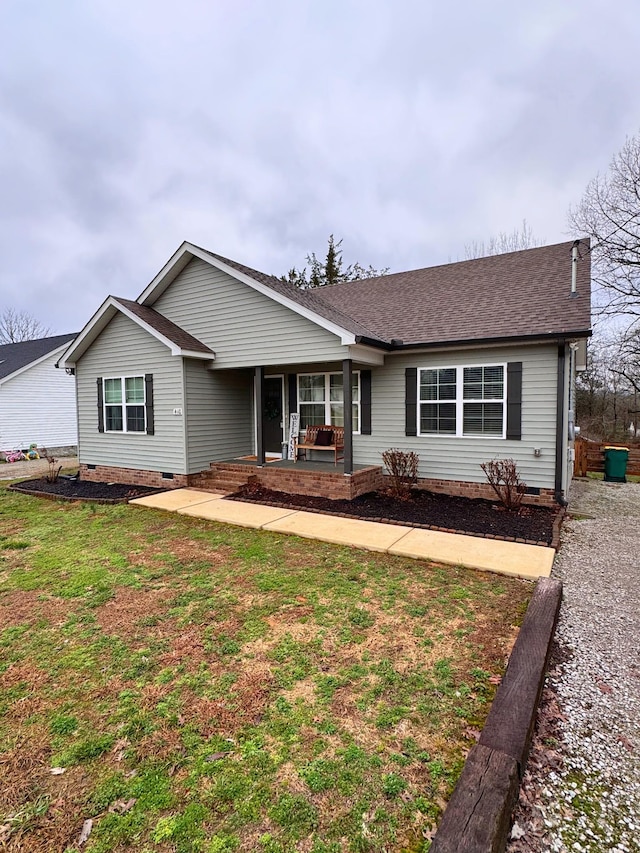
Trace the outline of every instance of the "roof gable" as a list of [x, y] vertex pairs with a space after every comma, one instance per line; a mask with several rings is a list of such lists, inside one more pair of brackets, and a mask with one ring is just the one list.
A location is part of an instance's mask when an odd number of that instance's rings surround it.
[[1, 345], [0, 346], [0, 384], [4, 383], [53, 355], [63, 351], [70, 341], [74, 339], [75, 333]]
[[140, 295], [136, 301], [143, 305], [152, 306], [193, 258], [198, 258], [263, 294], [339, 337], [344, 345], [355, 344], [357, 338], [373, 338], [379, 343], [383, 343], [361, 323], [341, 310], [339, 306], [325, 303], [318, 293], [312, 290], [302, 290], [273, 276], [266, 274], [187, 242], [185, 242]]
[[98, 337], [117, 313], [123, 314], [170, 349], [172, 355], [183, 356], [211, 361], [215, 359], [215, 354], [210, 348], [152, 308], [130, 300], [109, 296], [79, 334], [73, 343], [67, 350], [60, 362], [64, 366], [73, 366], [76, 362]]

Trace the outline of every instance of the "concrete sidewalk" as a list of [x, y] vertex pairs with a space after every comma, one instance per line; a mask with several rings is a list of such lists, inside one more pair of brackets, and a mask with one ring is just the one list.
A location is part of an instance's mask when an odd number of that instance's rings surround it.
[[191, 489], [178, 489], [132, 500], [130, 504], [165, 510], [224, 523], [288, 534], [390, 554], [483, 570], [530, 579], [550, 576], [555, 553], [553, 548], [461, 535], [281, 508], [246, 502], [222, 500], [225, 495]]

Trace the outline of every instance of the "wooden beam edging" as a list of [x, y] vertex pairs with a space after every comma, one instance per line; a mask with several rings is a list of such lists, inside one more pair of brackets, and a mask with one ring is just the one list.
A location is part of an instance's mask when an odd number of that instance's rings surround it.
[[513, 808], [516, 802], [535, 726], [536, 713], [543, 687], [562, 598], [562, 583], [555, 579], [542, 577], [537, 583], [511, 654], [505, 675], [498, 689], [478, 743], [470, 751], [461, 775], [433, 839], [429, 853], [503, 853], [508, 839]]

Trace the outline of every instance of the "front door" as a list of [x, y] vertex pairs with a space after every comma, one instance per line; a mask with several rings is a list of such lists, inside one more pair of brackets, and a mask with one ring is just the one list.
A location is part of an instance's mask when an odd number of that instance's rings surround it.
[[264, 448], [266, 453], [281, 453], [283, 438], [283, 382], [282, 377], [264, 377], [264, 409], [263, 414], [264, 436]]

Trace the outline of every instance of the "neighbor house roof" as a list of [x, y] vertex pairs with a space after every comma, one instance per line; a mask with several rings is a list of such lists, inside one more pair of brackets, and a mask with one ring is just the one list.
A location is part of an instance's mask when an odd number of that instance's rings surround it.
[[73, 340], [77, 333], [47, 337], [28, 341], [0, 345], [0, 381], [26, 368], [32, 364], [45, 358]]
[[328, 306], [336, 306], [385, 340], [399, 339], [406, 345], [435, 345], [453, 342], [491, 340], [514, 338], [584, 335], [590, 331], [590, 256], [588, 239], [580, 242], [577, 269], [577, 293], [571, 294], [572, 242], [563, 243], [368, 279], [318, 288], [316, 292]]

